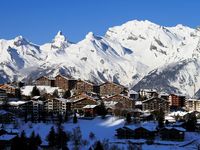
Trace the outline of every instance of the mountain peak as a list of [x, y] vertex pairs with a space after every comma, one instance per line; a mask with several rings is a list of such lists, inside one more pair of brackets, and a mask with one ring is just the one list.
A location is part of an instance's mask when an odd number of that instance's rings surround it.
[[21, 36], [17, 36], [14, 40], [14, 43], [16, 46], [25, 45], [29, 42], [24, 38], [24, 37], [20, 35]]
[[85, 38], [88, 39], [94, 39], [95, 37], [93, 32], [89, 32], [86, 36]]
[[54, 44], [56, 42], [62, 42], [66, 41], [66, 39], [64, 35], [63, 36], [62, 31], [58, 31], [58, 32], [53, 40]]

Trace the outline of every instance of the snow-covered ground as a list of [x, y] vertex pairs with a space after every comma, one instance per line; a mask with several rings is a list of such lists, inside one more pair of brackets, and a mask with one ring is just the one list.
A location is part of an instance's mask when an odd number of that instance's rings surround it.
[[[40, 92], [44, 91], [46, 93], [53, 94], [54, 91], [57, 90], [59, 91], [60, 89], [58, 87], [44, 86], [37, 86], [37, 87], [40, 91]], [[23, 86], [21, 89], [23, 95], [30, 96], [31, 94], [31, 92], [34, 86]]]
[[[136, 140], [138, 139], [118, 139], [114, 136], [115, 134], [115, 130], [118, 128], [123, 127], [125, 122], [124, 119], [111, 116], [108, 116], [104, 119], [100, 118], [102, 117], [97, 117], [91, 120], [78, 119], [78, 123], [73, 125], [72, 121], [63, 124], [64, 130], [66, 131], [70, 131], [70, 132], [75, 128], [79, 126], [82, 134], [82, 139], [87, 140], [89, 141], [89, 145], [87, 145], [87, 148], [83, 146], [82, 150], [83, 149], [88, 149], [88, 146], [92, 144], [97, 140], [101, 140], [102, 141], [106, 139], [108, 139], [110, 144], [112, 145], [116, 145], [122, 149], [127, 149], [128, 143], [141, 143], [142, 149], [145, 150], [153, 150], [157, 149], [172, 150], [190, 150], [195, 149], [200, 142], [199, 140], [200, 134], [196, 132], [195, 133], [191, 132], [190, 133], [186, 132], [185, 137], [185, 141], [182, 142], [164, 141], [159, 140], [159, 138], [156, 138], [153, 145], [150, 145], [146, 144], [146, 140], [142, 139]], [[35, 131], [35, 133], [40, 135], [43, 142], [43, 144], [47, 144], [46, 138], [52, 126], [56, 129], [56, 125], [51, 123], [41, 123], [33, 124], [28, 123], [20, 125], [20, 129], [19, 129], [22, 133], [23, 129], [28, 137], [31, 135], [32, 131]], [[89, 138], [90, 131], [91, 133], [92, 131], [95, 135], [95, 140], [93, 141]]]

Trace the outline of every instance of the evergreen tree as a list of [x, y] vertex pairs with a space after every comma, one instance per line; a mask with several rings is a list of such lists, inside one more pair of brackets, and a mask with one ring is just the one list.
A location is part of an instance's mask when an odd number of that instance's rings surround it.
[[66, 146], [68, 141], [69, 141], [69, 137], [68, 137], [66, 132], [64, 132], [62, 126], [58, 126], [58, 132], [56, 137], [57, 145], [59, 149], [62, 148], [60, 149], [65, 149], [68, 147]]
[[77, 113], [74, 113], [73, 122], [73, 123], [77, 123], [78, 121], [76, 114]]
[[55, 132], [54, 127], [51, 127], [51, 129], [47, 137], [47, 140], [50, 147], [52, 147], [56, 146], [56, 136]]
[[32, 90], [31, 93], [31, 95], [32, 97], [36, 96], [40, 96], [40, 92], [36, 85], [35, 85]]
[[19, 88], [18, 87], [15, 91], [15, 97], [21, 99], [22, 97], [21, 93], [21, 89]]
[[73, 132], [72, 139], [74, 143], [75, 149], [79, 149], [79, 148], [82, 143], [82, 134], [80, 128], [80, 127], [76, 127], [78, 128], [73, 129]]
[[36, 142], [36, 145], [39, 146], [41, 145], [42, 141], [40, 136], [39, 135], [38, 133], [35, 138]]
[[53, 97], [58, 98], [59, 96], [57, 88], [55, 91], [54, 89], [53, 96]]
[[99, 141], [98, 140], [95, 146], [94, 150], [104, 150], [102, 143]]
[[190, 113], [192, 114], [189, 114], [188, 118], [185, 124], [186, 126], [187, 131], [191, 131], [192, 132], [193, 131], [194, 132], [196, 128], [197, 119], [195, 114], [194, 113]]
[[66, 109], [65, 117], [64, 115], [64, 120], [67, 121], [69, 120], [69, 113]]
[[18, 143], [20, 146], [22, 150], [26, 150], [28, 146], [27, 145], [27, 138], [24, 130], [23, 130], [20, 136]]
[[107, 113], [107, 111], [105, 107], [103, 100], [100, 105], [101, 106], [99, 106], [97, 111], [99, 112], [97, 112], [98, 114], [98, 115], [102, 116], [102, 119], [104, 119]]
[[158, 126], [159, 128], [163, 128], [164, 126], [164, 119], [165, 115], [163, 110], [161, 108], [159, 111], [157, 121], [158, 119]]
[[29, 139], [29, 144], [28, 149], [31, 150], [37, 150], [38, 149], [38, 145], [36, 143], [35, 136], [35, 132], [33, 131]]
[[13, 139], [12, 143], [11, 144], [11, 150], [18, 150], [23, 149], [21, 147], [22, 145], [20, 143], [20, 139], [18, 135], [17, 136], [17, 137]]
[[63, 116], [60, 114], [58, 114], [58, 126], [62, 126], [61, 125], [63, 122]]
[[71, 93], [70, 90], [68, 90], [64, 92], [63, 97], [63, 98], [67, 98], [66, 99], [70, 97], [71, 97]]
[[126, 117], [126, 121], [128, 124], [131, 123], [132, 119], [131, 121], [131, 114], [129, 113], [127, 113]]

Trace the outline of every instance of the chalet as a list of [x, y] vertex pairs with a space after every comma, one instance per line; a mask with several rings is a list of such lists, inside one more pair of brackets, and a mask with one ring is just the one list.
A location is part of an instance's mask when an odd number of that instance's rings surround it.
[[17, 136], [17, 135], [8, 134], [4, 134], [0, 136], [0, 148], [2, 149], [6, 149], [4, 150], [9, 149], [10, 149], [11, 145], [13, 141]]
[[97, 101], [89, 97], [84, 97], [86, 98], [82, 98], [74, 100], [73, 99], [72, 108], [70, 108], [76, 112], [80, 113], [80, 114], [84, 112], [84, 107], [86, 107], [88, 105], [98, 105]]
[[7, 95], [6, 90], [2, 89], [0, 89], [0, 105], [4, 104], [5, 103], [7, 99]]
[[128, 97], [134, 100], [136, 100], [140, 97], [139, 96], [138, 92], [134, 91], [135, 90], [130, 90], [128, 93]]
[[153, 89], [141, 89], [137, 92], [139, 93], [139, 98], [142, 100], [149, 99], [153, 97], [158, 97], [158, 95], [157, 90]]
[[142, 101], [142, 110], [145, 111], [145, 110], [152, 111], [159, 110], [161, 109], [166, 112], [169, 112], [169, 102], [166, 100], [161, 98], [155, 97]]
[[116, 135], [118, 139], [129, 139], [134, 138], [134, 131], [133, 130], [126, 127], [124, 127], [116, 129], [116, 132], [115, 137]]
[[138, 124], [137, 126], [137, 124], [126, 126], [122, 128], [117, 129], [116, 132], [117, 132], [116, 135], [118, 138], [127, 138], [144, 139], [154, 139], [155, 135], [156, 131], [157, 133], [156, 126], [156, 125], [150, 122], [148, 123], [144, 123], [140, 125]]
[[48, 77], [46, 76], [41, 76], [43, 77], [38, 77], [40, 78], [36, 79], [36, 85], [41, 86], [53, 86], [51, 87], [55, 86], [55, 78]]
[[169, 101], [169, 94], [164, 92], [160, 92], [158, 96], [160, 98], [165, 99]]
[[123, 106], [122, 105], [121, 109], [132, 110], [134, 107], [134, 101], [131, 99], [129, 97], [118, 94], [116, 95], [111, 96], [107, 98], [102, 99], [105, 101], [109, 101], [120, 102]]
[[139, 139], [154, 139], [156, 130], [154, 128], [153, 130], [149, 128], [145, 127], [139, 127], [135, 129], [134, 132], [134, 138]]
[[71, 78], [69, 78], [59, 74], [59, 76], [58, 74], [55, 78], [55, 86], [60, 88], [64, 90], [69, 90], [74, 89], [76, 84], [76, 80]]
[[184, 128], [178, 127], [163, 127], [165, 128], [161, 129], [159, 133], [162, 140], [175, 141], [182, 141], [184, 140], [185, 132], [186, 130]]
[[120, 111], [122, 107], [123, 109], [123, 104], [121, 102], [111, 101], [104, 101], [104, 104], [106, 108], [108, 113], [110, 114], [114, 114], [116, 116], [120, 116], [121, 115], [121, 111]]
[[185, 107], [185, 98], [187, 98], [183, 95], [175, 94], [171, 94], [169, 97], [170, 106], [172, 109], [176, 109], [180, 108]]
[[88, 93], [93, 92], [93, 86], [95, 86], [91, 83], [85, 81], [79, 80], [78, 80], [76, 84], [76, 85], [75, 89], [77, 94], [84, 93]]
[[194, 99], [187, 99], [185, 102], [187, 112], [188, 111], [199, 111], [200, 113], [200, 100]]
[[96, 109], [97, 105], [87, 105], [83, 107], [84, 113], [86, 117], [94, 117], [96, 114]]
[[1, 86], [0, 84], [0, 89], [1, 89], [5, 90], [7, 94], [11, 95], [15, 95], [16, 93], [17, 88], [14, 86], [7, 84], [2, 84]]
[[13, 114], [9, 112], [4, 110], [0, 110], [0, 123], [12, 123], [15, 119], [15, 118], [14, 114]]
[[99, 95], [103, 97], [108, 96], [119, 94], [120, 94], [125, 91], [126, 91], [126, 88], [123, 86], [115, 83], [107, 82], [105, 83], [104, 83], [100, 85], [99, 86]]

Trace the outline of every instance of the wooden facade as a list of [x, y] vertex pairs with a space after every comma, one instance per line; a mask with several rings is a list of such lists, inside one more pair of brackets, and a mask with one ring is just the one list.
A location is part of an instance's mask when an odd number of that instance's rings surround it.
[[125, 91], [126, 88], [123, 86], [115, 83], [107, 82], [105, 83], [104, 83], [99, 86], [99, 90], [95, 90], [99, 92], [99, 95], [103, 97], [106, 96], [111, 95], [109, 96], [119, 94]]
[[1, 86], [0, 84], [0, 89], [1, 89], [5, 90], [7, 94], [11, 94], [15, 95], [16, 91], [16, 88], [15, 87], [8, 84], [2, 84]]
[[60, 88], [64, 90], [69, 90], [74, 89], [76, 84], [76, 80], [74, 79], [68, 78], [64, 76], [59, 74], [59, 76], [58, 74], [55, 78], [55, 86]]
[[82, 93], [88, 93], [93, 92], [93, 86], [95, 86], [91, 83], [85, 81], [79, 80], [78, 80], [76, 84], [76, 88], [75, 89], [77, 94]]
[[180, 128], [176, 127], [178, 128], [174, 127], [166, 127], [160, 130], [160, 136], [162, 140], [177, 141], [183, 141], [185, 136], [185, 129], [178, 127]]
[[169, 112], [169, 102], [166, 100], [161, 98], [155, 97], [142, 101], [142, 109], [144, 110], [153, 111], [162, 109], [163, 111], [168, 112]]
[[139, 139], [154, 139], [155, 137], [155, 132], [157, 131], [153, 130], [149, 130], [144, 127], [140, 126], [142, 127], [138, 127], [134, 129], [132, 129], [128, 127], [118, 128], [116, 131], [116, 135], [114, 136], [116, 136], [120, 139], [132, 139], [130, 138]]
[[105, 101], [109, 101], [118, 102], [122, 104], [121, 110], [122, 109], [133, 109], [134, 107], [134, 101], [130, 98], [129, 97], [118, 94], [107, 98], [102, 99]]
[[54, 78], [50, 78], [45, 76], [43, 76], [37, 79], [36, 80], [36, 85], [49, 86], [55, 86], [55, 79]]
[[98, 105], [97, 101], [95, 101], [95, 100], [88, 97], [83, 98], [79, 99], [73, 101], [72, 106], [72, 108], [71, 109], [77, 112], [83, 113], [84, 111], [84, 107], [88, 105]]

